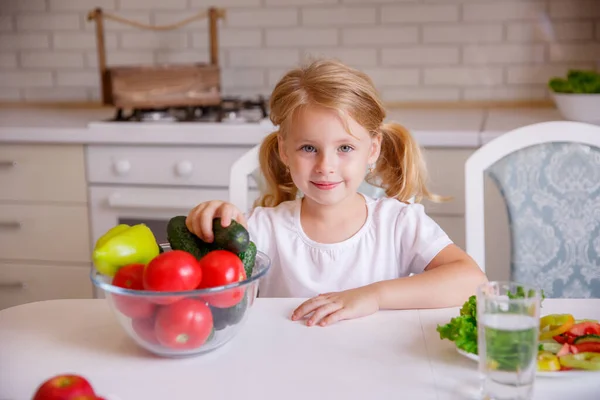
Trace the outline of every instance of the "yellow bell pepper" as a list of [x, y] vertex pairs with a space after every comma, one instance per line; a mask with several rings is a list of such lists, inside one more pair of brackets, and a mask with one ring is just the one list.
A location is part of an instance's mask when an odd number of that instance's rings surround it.
[[570, 314], [551, 314], [545, 316], [541, 318], [540, 323], [540, 331], [539, 340], [545, 340], [550, 339], [557, 335], [567, 332], [573, 326], [575, 322], [574, 317]]
[[537, 371], [557, 371], [561, 369], [560, 359], [554, 354], [550, 352], [546, 351], [542, 351], [538, 353], [537, 362]]
[[564, 367], [576, 369], [591, 370], [600, 370], [600, 353], [586, 352], [581, 352], [583, 353], [570, 354], [560, 357], [560, 362]]
[[159, 248], [154, 235], [150, 229], [144, 224], [139, 224], [132, 226], [121, 224], [112, 228], [97, 240], [92, 256], [93, 262], [97, 270], [102, 274], [113, 277], [119, 269], [123, 266], [136, 263], [146, 264], [159, 254]]

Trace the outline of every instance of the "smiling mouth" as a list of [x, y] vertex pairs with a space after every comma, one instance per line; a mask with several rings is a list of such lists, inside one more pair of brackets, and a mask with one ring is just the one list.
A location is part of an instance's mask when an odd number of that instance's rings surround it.
[[319, 189], [324, 190], [330, 190], [338, 186], [341, 182], [313, 182], [311, 181], [312, 184]]

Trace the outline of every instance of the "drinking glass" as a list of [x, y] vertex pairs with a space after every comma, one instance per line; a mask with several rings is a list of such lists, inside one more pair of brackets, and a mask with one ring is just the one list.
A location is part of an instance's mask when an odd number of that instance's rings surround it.
[[537, 364], [541, 292], [538, 288], [516, 282], [497, 281], [484, 284], [477, 289], [478, 348], [482, 398], [486, 400], [528, 400], [532, 398]]

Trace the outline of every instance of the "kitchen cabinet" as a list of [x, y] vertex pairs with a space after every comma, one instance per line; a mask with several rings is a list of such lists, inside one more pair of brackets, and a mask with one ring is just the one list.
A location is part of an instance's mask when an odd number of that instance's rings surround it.
[[428, 176], [428, 189], [434, 194], [449, 198], [441, 202], [434, 202], [426, 199], [422, 202], [428, 215], [440, 225], [459, 248], [465, 249], [465, 231], [464, 166], [467, 159], [475, 150], [470, 148], [451, 148], [429, 147], [423, 149], [423, 154], [427, 166]]
[[30, 302], [56, 299], [79, 298], [92, 298], [92, 284], [89, 277], [90, 270], [88, 265], [66, 265], [55, 262], [45, 263], [0, 261], [0, 309], [6, 308]]
[[[431, 192], [443, 196], [449, 196], [450, 200], [439, 203], [435, 203], [428, 200], [423, 201], [427, 214], [441, 226], [460, 249], [465, 249], [465, 189], [464, 166], [466, 161], [475, 150], [471, 148], [444, 148], [432, 147], [423, 149], [429, 175], [429, 188]], [[508, 280], [510, 276], [510, 240], [506, 207], [500, 192], [494, 183], [486, 176], [485, 181], [485, 227], [486, 249], [486, 272], [490, 280]]]
[[2, 143], [0, 147], [0, 243], [0, 309], [25, 302], [56, 298], [93, 297], [88, 271], [91, 264], [86, 182], [83, 145], [12, 144]]

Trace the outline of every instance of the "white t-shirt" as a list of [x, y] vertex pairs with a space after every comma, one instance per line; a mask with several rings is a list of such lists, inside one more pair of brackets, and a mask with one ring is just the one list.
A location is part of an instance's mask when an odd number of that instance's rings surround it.
[[271, 208], [256, 207], [248, 219], [249, 235], [259, 249], [271, 259], [271, 269], [261, 280], [259, 285], [260, 297], [285, 297], [306, 298], [327, 292], [341, 291], [366, 285], [379, 281], [405, 277], [412, 273], [420, 273], [441, 250], [452, 242], [438, 224], [425, 214], [423, 206], [419, 204], [406, 204], [391, 198], [374, 199], [363, 194], [366, 200], [368, 213], [366, 222], [356, 234], [344, 241], [331, 244], [318, 243], [312, 240], [303, 231], [300, 220], [301, 199], [291, 200]]

